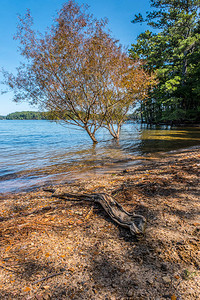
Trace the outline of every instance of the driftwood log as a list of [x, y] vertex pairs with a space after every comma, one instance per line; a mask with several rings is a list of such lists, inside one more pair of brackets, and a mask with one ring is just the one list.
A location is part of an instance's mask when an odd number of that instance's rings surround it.
[[81, 200], [99, 203], [111, 218], [114, 222], [118, 223], [120, 226], [131, 229], [130, 230], [131, 234], [136, 235], [140, 234], [144, 234], [144, 233], [146, 226], [146, 221], [145, 217], [136, 214], [132, 214], [126, 211], [113, 197], [109, 195], [104, 193], [82, 194], [72, 194], [66, 193], [56, 194], [56, 190], [50, 189], [46, 189], [46, 191], [52, 192], [52, 197], [55, 197], [63, 199], [70, 201], [70, 200], [75, 201], [81, 201]]

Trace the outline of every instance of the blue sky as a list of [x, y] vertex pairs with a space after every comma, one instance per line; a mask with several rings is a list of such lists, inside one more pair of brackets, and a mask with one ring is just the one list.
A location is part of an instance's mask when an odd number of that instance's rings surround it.
[[[16, 28], [18, 20], [17, 17], [18, 14], [24, 15], [26, 13], [26, 9], [29, 8], [34, 19], [35, 27], [39, 31], [43, 32], [47, 26], [51, 26], [52, 20], [56, 15], [56, 12], [61, 8], [63, 3], [67, 1], [61, 0], [1, 0], [0, 21], [0, 67], [12, 72], [14, 72], [20, 61], [21, 60], [17, 50], [18, 42], [13, 40], [13, 36], [16, 32]], [[126, 46], [130, 46], [135, 40], [138, 34], [146, 29], [146, 25], [134, 24], [131, 23], [135, 13], [149, 11], [149, 0], [138, 0], [140, 1], [129, 0], [76, 0], [79, 4], [86, 3], [90, 6], [89, 11], [94, 14], [95, 17], [100, 18], [107, 17], [109, 21], [109, 25], [108, 26], [112, 32], [114, 37], [120, 40], [120, 43]], [[12, 93], [0, 95], [0, 115], [5, 115], [11, 112], [26, 110], [36, 110], [36, 108], [30, 107], [27, 103], [19, 104], [12, 103]], [[0, 89], [3, 89], [1, 84]]]

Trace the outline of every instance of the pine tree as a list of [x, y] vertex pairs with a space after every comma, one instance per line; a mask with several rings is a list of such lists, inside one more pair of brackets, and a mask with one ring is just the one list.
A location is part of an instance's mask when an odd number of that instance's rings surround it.
[[137, 43], [132, 45], [130, 52], [131, 58], [142, 58], [145, 62], [145, 69], [156, 72], [159, 83], [150, 94], [149, 99], [142, 103], [143, 113], [146, 122], [152, 123], [165, 122], [200, 122], [200, 116], [200, 50], [200, 5], [199, 1], [193, 0], [151, 0], [151, 6], [155, 10], [147, 13], [145, 18], [140, 14], [136, 15], [132, 23], [145, 22], [153, 28], [153, 32], [148, 30], [138, 36]]

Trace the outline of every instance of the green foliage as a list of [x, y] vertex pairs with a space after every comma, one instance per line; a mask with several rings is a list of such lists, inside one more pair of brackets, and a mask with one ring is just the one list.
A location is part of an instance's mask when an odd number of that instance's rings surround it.
[[182, 274], [182, 278], [185, 280], [189, 280], [194, 279], [192, 278], [198, 274], [195, 272], [190, 271], [187, 269], [185, 269]]
[[137, 43], [132, 45], [130, 50], [130, 55], [133, 59], [140, 58], [145, 61], [145, 69], [156, 72], [158, 82], [157, 86], [149, 92], [149, 99], [141, 104], [142, 113], [144, 122], [154, 123], [163, 122], [200, 122], [200, 114], [199, 110], [200, 104], [200, 22], [199, 18], [200, 12], [200, 5], [199, 1], [193, 0], [151, 0], [151, 5], [155, 10], [147, 13], [144, 19], [140, 14], [135, 16], [133, 23], [141, 22], [145, 22], [154, 29], [156, 29], [156, 33], [148, 30], [138, 36]]
[[21, 111], [23, 112], [17, 112], [8, 114], [5, 118], [8, 120], [44, 120], [48, 119], [48, 114], [43, 112], [26, 111]]

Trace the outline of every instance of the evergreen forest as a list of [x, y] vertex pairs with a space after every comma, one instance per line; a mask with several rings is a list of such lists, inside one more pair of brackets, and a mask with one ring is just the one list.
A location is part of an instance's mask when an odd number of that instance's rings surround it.
[[200, 22], [199, 18], [200, 12], [200, 2], [197, 0], [150, 0], [152, 11], [146, 13], [146, 17], [139, 13], [132, 20], [132, 24], [146, 22], [152, 30], [147, 30], [139, 35], [136, 43], [134, 43], [129, 51], [130, 55], [133, 59], [140, 59], [144, 62], [143, 66], [146, 71], [156, 74], [157, 84], [153, 88], [149, 89], [148, 97], [144, 100], [140, 101], [140, 106], [134, 114], [141, 118], [142, 122], [150, 124], [183, 124], [200, 123]]

